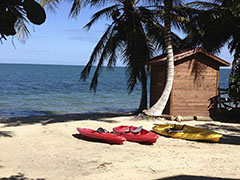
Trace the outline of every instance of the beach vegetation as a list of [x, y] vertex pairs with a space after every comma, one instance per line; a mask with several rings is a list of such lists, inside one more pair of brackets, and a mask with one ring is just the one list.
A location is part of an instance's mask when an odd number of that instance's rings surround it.
[[153, 116], [161, 116], [164, 109], [170, 96], [171, 90], [172, 90], [174, 75], [174, 60], [172, 43], [171, 36], [171, 14], [170, 14], [172, 7], [173, 1], [171, 0], [164, 0], [164, 16], [163, 14], [164, 20], [164, 37], [166, 49], [167, 57], [167, 66], [166, 83], [163, 92], [157, 102], [149, 109], [143, 112], [145, 113], [145, 114]]
[[29, 31], [27, 27], [27, 24], [31, 23], [39, 25], [45, 22], [46, 16], [45, 11], [40, 4], [33, 0], [26, 0], [22, 1], [18, 0], [3, 0], [1, 1], [0, 2], [0, 42], [2, 39], [6, 40], [8, 36], [12, 36], [17, 35], [19, 40], [24, 42], [24, 41], [29, 35]]
[[236, 108], [237, 108], [240, 100], [240, 63], [238, 62], [234, 65], [236, 66], [232, 68], [232, 72], [230, 76], [229, 87], [228, 91], [230, 99], [234, 102]]
[[[160, 97], [156, 103], [150, 108], [149, 109], [144, 111], [145, 114], [152, 116], [161, 116], [164, 109], [169, 99], [173, 84], [174, 74], [174, 55], [173, 40], [171, 36], [170, 35], [172, 32], [172, 28], [176, 29], [179, 31], [185, 32], [186, 30], [187, 24], [189, 24], [189, 20], [193, 15], [195, 10], [190, 7], [192, 6], [186, 6], [183, 1], [179, 0], [165, 0], [163, 1], [158, 1], [158, 5], [156, 7], [160, 13], [158, 14], [163, 18], [164, 24], [164, 32], [163, 36], [165, 45], [163, 52], [165, 52], [167, 59], [167, 66], [166, 83], [163, 91]], [[183, 41], [181, 41], [181, 47], [177, 50], [179, 51], [190, 47], [190, 43], [189, 43], [188, 39], [183, 39]]]
[[[229, 50], [233, 55], [232, 72], [230, 76], [229, 87], [229, 96], [237, 101], [240, 99], [239, 91], [240, 41], [240, 2], [236, 0], [193, 1], [192, 3], [184, 4], [179, 0], [148, 0], [144, 1], [136, 0], [114, 0], [110, 1], [104, 0], [74, 0], [69, 13], [69, 17], [74, 18], [79, 16], [81, 8], [88, 5], [102, 8], [92, 16], [90, 22], [84, 27], [88, 30], [100, 19], [105, 18], [109, 23], [107, 28], [93, 50], [89, 60], [85, 67], [81, 73], [81, 78], [84, 82], [89, 76], [92, 66], [96, 63], [98, 63], [91, 82], [90, 89], [97, 90], [98, 79], [101, 72], [101, 68], [105, 65], [109, 68], [115, 67], [117, 61], [120, 60], [125, 64], [128, 76], [127, 84], [130, 94], [134, 89], [136, 84], [141, 83], [142, 90], [140, 103], [137, 113], [147, 108], [147, 69], [145, 63], [155, 55], [161, 52], [166, 53], [168, 65], [166, 86], [164, 91], [156, 104], [144, 112], [148, 115], [160, 116], [167, 103], [172, 87], [174, 75], [174, 63], [173, 52], [188, 47], [202, 47], [208, 51], [214, 53], [218, 53], [224, 45], [228, 45]], [[22, 1], [18, 0], [2, 0], [0, 3], [0, 39], [5, 39], [9, 36], [17, 35], [20, 40], [24, 41], [29, 34], [27, 24], [31, 22], [38, 25], [44, 23], [46, 16], [42, 6], [54, 12], [61, 0], [40, 0], [42, 7], [35, 0], [26, 0]], [[183, 30], [188, 36], [183, 40], [172, 32], [173, 25], [175, 29]]]
[[[154, 1], [142, 2], [141, 1], [129, 0], [121, 1], [119, 0], [108, 6], [93, 15], [91, 21], [84, 28], [90, 29], [95, 22], [104, 17], [111, 22], [110, 23], [107, 29], [95, 47], [87, 64], [81, 74], [81, 79], [85, 81], [88, 76], [94, 63], [98, 61], [97, 66], [91, 82], [90, 89], [96, 90], [98, 82], [98, 78], [102, 67], [106, 62], [108, 68], [111, 68], [115, 66], [118, 59], [122, 60], [126, 65], [128, 76], [128, 87], [130, 94], [137, 83], [140, 82], [142, 87], [142, 91], [140, 103], [137, 113], [147, 108], [147, 80], [145, 63], [157, 53], [161, 50], [166, 51], [166, 41], [164, 41], [163, 11], [159, 10], [158, 3]], [[174, 42], [173, 45], [175, 49], [179, 49], [181, 43], [181, 39], [177, 35], [170, 31], [167, 38], [172, 37]], [[93, 1], [92, 5], [105, 5], [106, 1]]]
[[233, 55], [232, 70], [231, 74], [229, 78], [229, 94], [230, 98], [237, 99], [240, 97], [238, 92], [239, 90], [239, 78], [240, 54], [240, 1], [236, 0], [216, 0], [212, 2], [198, 1], [188, 5], [195, 9], [195, 16], [191, 18], [189, 23], [186, 28], [186, 32], [188, 35], [186, 39], [193, 47], [200, 46], [210, 52], [215, 53], [219, 53], [223, 46], [227, 45], [229, 52]]
[[[18, 38], [21, 42], [25, 42], [28, 37], [29, 37], [30, 33], [28, 29], [28, 25], [31, 23], [36, 25], [40, 25], [44, 23], [46, 19], [46, 14], [44, 8], [45, 8], [53, 12], [56, 12], [56, 10], [61, 1], [59, 0], [23, 0], [25, 1], [17, 0], [1, 0], [0, 3], [0, 41], [2, 41], [2, 39], [7, 40], [8, 35], [9, 36], [17, 36]], [[72, 2], [72, 6], [69, 13], [69, 17], [74, 18], [78, 16], [80, 12], [80, 10], [84, 1], [86, 5], [87, 0], [75, 0], [73, 1]]]
[[[80, 12], [82, 7], [87, 5], [90, 0], [72, 0], [74, 1], [69, 0], [68, 3], [69, 1], [72, 5], [71, 8], [69, 12], [69, 17], [71, 18], [75, 18], [79, 16]], [[57, 10], [59, 5], [61, 1], [62, 0], [39, 0], [41, 5], [46, 9], [54, 13], [56, 13], [56, 9]]]

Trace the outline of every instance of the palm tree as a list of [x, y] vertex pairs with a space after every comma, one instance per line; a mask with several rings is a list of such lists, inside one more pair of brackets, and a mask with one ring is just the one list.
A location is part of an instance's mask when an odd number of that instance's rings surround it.
[[[171, 41], [171, 36], [173, 36], [177, 46], [181, 40], [175, 34], [171, 33], [170, 26], [170, 21], [165, 18], [165, 24], [169, 24], [169, 26], [165, 26], [165, 44], [163, 38], [163, 26], [161, 26], [160, 22], [153, 10], [148, 9], [143, 6], [136, 6], [141, 2], [138, 0], [115, 0], [113, 5], [100, 11], [94, 15], [91, 21], [87, 24], [86, 28], [90, 28], [95, 21], [97, 21], [100, 17], [104, 16], [108, 18], [112, 18], [112, 23], [104, 34], [94, 50], [88, 63], [81, 74], [81, 77], [84, 81], [88, 76], [93, 63], [95, 62], [97, 57], [99, 57], [99, 61], [90, 88], [96, 90], [99, 73], [104, 60], [108, 59], [108, 67], [110, 68], [114, 66], [116, 62], [118, 53], [121, 52], [123, 62], [127, 64], [128, 71], [129, 75], [128, 84], [129, 93], [133, 90], [136, 83], [140, 81], [142, 85], [142, 93], [139, 108], [139, 112], [142, 110], [147, 108], [147, 81], [144, 63], [152, 57], [155, 47], [163, 49], [167, 49], [169, 61], [169, 80], [166, 87], [168, 93], [163, 93], [167, 103], [167, 101], [171, 87], [173, 76], [173, 57]], [[34, 10], [41, 11], [39, 8], [32, 9], [31, 6], [38, 6], [34, 0], [24, 0], [23, 4], [20, 0], [15, 0], [9, 9], [14, 9], [14, 13], [17, 18], [17, 22], [12, 23], [16, 26], [20, 38], [21, 36], [23, 40], [29, 33], [26, 26], [29, 20], [35, 24], [40, 24], [44, 22], [45, 18], [40, 18], [34, 14]], [[107, 1], [105, 0], [74, 0], [69, 15], [71, 17], [77, 17], [83, 4], [84, 6], [88, 4], [95, 5], [105, 5]], [[41, 4], [54, 11], [60, 1], [58, 0], [41, 0]], [[2, 38], [5, 38], [5, 35], [13, 35], [16, 33], [11, 24], [12, 32], [1, 31]], [[156, 3], [159, 1], [149, 0], [146, 4]], [[164, 4], [171, 6], [167, 0]], [[167, 9], [165, 7], [165, 14], [169, 13]], [[45, 17], [45, 11], [41, 12]], [[5, 5], [0, 4], [1, 5], [6, 9]], [[9, 2], [6, 6], [9, 7]]]
[[22, 36], [27, 36], [28, 32], [28, 31], [25, 24], [26, 24], [27, 21], [24, 15], [22, 5], [21, 7], [21, 2], [17, 0], [13, 1], [9, 1], [5, 0], [7, 1], [1, 1], [0, 4], [0, 33], [1, 35], [0, 40], [4, 39], [5, 41], [7, 38], [7, 36], [12, 36], [16, 34], [16, 29], [21, 31], [23, 33]]
[[166, 82], [164, 90], [159, 99], [150, 109], [144, 111], [145, 114], [152, 116], [161, 116], [164, 109], [170, 96], [170, 95], [172, 88], [174, 77], [174, 64], [173, 47], [171, 37], [171, 13], [173, 2], [172, 0], [164, 0], [164, 38], [166, 47], [167, 59], [167, 75]]
[[190, 42], [192, 46], [201, 46], [207, 50], [214, 53], [219, 52], [222, 47], [226, 44], [228, 45], [228, 50], [232, 53], [234, 58], [232, 64], [232, 70], [229, 81], [229, 92], [230, 96], [237, 93], [233, 93], [230, 91], [235, 91], [235, 88], [239, 88], [239, 86], [236, 86], [236, 74], [238, 74], [240, 62], [240, 1], [236, 0], [216, 0], [211, 3], [202, 1], [194, 3], [189, 4], [189, 5], [198, 9], [186, 28], [186, 32], [189, 34], [185, 41]]
[[199, 11], [196, 11], [195, 17], [191, 20], [189, 24], [186, 28], [186, 32], [189, 34], [188, 39], [192, 39], [191, 41], [193, 46], [203, 46], [207, 50], [214, 53], [219, 52], [222, 47], [227, 43], [230, 52], [233, 53], [234, 60], [233, 61], [233, 66], [239, 60], [240, 54], [240, 35], [239, 37], [240, 31], [240, 1], [236, 0], [215, 0], [214, 3], [200, 2], [189, 4], [199, 9]]
[[[12, 36], [17, 35], [19, 40], [24, 42], [27, 38], [28, 37], [30, 32], [28, 30], [27, 26], [30, 22], [37, 25], [44, 23], [46, 16], [44, 9], [35, 1], [33, 0], [26, 0], [22, 1], [20, 0], [3, 0], [1, 1], [0, 2], [0, 41], [3, 39], [7, 40], [7, 36]], [[75, 18], [79, 15], [82, 3], [87, 4], [87, 0], [75, 0], [73, 1], [72, 2], [72, 6], [69, 15], [69, 17]], [[54, 12], [55, 12], [57, 7], [60, 2], [59, 0], [39, 0], [42, 6], [46, 7]]]
[[[100, 17], [105, 17], [112, 20], [106, 31], [98, 42], [93, 51], [89, 61], [81, 73], [81, 79], [86, 80], [94, 63], [98, 61], [97, 67], [91, 82], [90, 89], [94, 89], [96, 92], [99, 74], [104, 61], [107, 61], [107, 67], [109, 68], [114, 67], [119, 57], [127, 65], [128, 75], [128, 88], [130, 93], [133, 90], [136, 83], [140, 82], [142, 86], [142, 91], [140, 104], [138, 110], [140, 112], [147, 107], [147, 80], [145, 67], [144, 63], [150, 59], [154, 54], [156, 47], [160, 48], [164, 48], [163, 27], [159, 21], [159, 17], [150, 9], [143, 6], [139, 0], [117, 0], [110, 6], [105, 8], [94, 14], [90, 22], [85, 26], [88, 30]], [[172, 33], [168, 35], [174, 36], [176, 40], [181, 41], [175, 34]], [[105, 3], [105, 1], [98, 1], [100, 3]], [[97, 0], [93, 2], [97, 4]]]
[[41, 24], [45, 21], [46, 17], [45, 11], [44, 10], [38, 3], [33, 0], [24, 0], [23, 2], [19, 0], [2, 0], [0, 3], [0, 33], [1, 35], [0, 40], [3, 39], [7, 40], [6, 36], [13, 36], [17, 33], [20, 40], [25, 40], [29, 33], [26, 23], [28, 25], [29, 21], [34, 24], [40, 25]]

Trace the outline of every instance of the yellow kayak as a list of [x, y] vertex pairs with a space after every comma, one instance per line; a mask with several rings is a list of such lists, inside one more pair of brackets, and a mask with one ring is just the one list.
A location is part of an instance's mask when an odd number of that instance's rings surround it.
[[169, 124], [166, 124], [162, 125], [157, 125], [153, 127], [153, 131], [161, 135], [175, 138], [179, 138], [189, 140], [203, 141], [214, 142], [218, 142], [222, 136], [222, 134], [219, 134], [214, 132], [210, 130], [205, 129], [191, 126], [183, 125]]

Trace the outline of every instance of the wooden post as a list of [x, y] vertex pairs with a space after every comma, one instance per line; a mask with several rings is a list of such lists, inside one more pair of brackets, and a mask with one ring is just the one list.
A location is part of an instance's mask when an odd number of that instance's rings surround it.
[[194, 120], [201, 121], [211, 121], [213, 120], [209, 117], [201, 116], [194, 116]]
[[162, 113], [161, 117], [166, 119], [169, 120], [174, 121], [175, 119], [175, 117], [171, 115], [163, 114]]

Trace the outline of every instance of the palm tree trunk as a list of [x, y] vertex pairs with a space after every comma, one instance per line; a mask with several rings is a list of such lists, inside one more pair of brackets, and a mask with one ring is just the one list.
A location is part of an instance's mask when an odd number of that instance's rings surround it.
[[173, 83], [174, 75], [174, 60], [172, 44], [171, 39], [171, 27], [170, 14], [170, 10], [172, 6], [172, 0], [164, 0], [165, 13], [164, 20], [165, 36], [164, 36], [166, 48], [167, 56], [167, 63], [168, 67], [167, 68], [167, 75], [166, 84], [163, 92], [161, 96], [157, 102], [149, 109], [146, 111], [143, 112], [146, 114], [152, 116], [161, 116], [164, 109], [170, 96], [171, 91]]
[[146, 75], [145, 66], [142, 66], [141, 69], [141, 84], [142, 86], [141, 99], [139, 107], [136, 113], [137, 114], [141, 112], [145, 109], [147, 109], [147, 79]]

